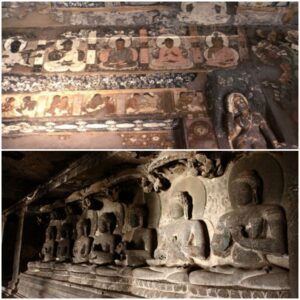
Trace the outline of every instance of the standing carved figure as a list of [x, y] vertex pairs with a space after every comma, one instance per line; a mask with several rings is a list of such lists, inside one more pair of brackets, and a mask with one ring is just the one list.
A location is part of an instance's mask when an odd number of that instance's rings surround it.
[[251, 112], [249, 108], [249, 103], [245, 96], [239, 93], [232, 93], [227, 97], [227, 102], [228, 116], [227, 121], [229, 140], [233, 148], [242, 149], [264, 149], [268, 148], [267, 143], [270, 143], [274, 148], [278, 148], [279, 144], [276, 138], [271, 130], [268, 125], [266, 121], [260, 113], [256, 112]]

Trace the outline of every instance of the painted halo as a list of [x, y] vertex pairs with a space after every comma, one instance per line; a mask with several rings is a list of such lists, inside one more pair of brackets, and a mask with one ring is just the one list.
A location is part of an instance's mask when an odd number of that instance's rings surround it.
[[26, 41], [20, 37], [18, 36], [14, 37], [12, 37], [7, 39], [4, 44], [4, 48], [9, 52], [10, 52], [11, 43], [15, 41], [16, 40], [20, 41], [21, 43], [20, 47], [18, 52], [20, 52], [24, 50], [27, 44], [27, 41]]
[[179, 47], [181, 45], [181, 41], [179, 36], [170, 34], [166, 34], [164, 35], [158, 36], [156, 40], [156, 43], [159, 48], [165, 47], [164, 46], [164, 41], [168, 38], [172, 39], [174, 41], [174, 45], [175, 47]]
[[114, 36], [110, 38], [109, 39], [108, 44], [110, 48], [115, 48], [116, 46], [116, 40], [121, 38], [124, 39], [125, 43], [125, 48], [126, 48], [130, 47], [131, 43], [131, 38], [127, 36], [123, 35], [117, 35], [119, 36]]
[[206, 37], [206, 43], [208, 47], [212, 47], [213, 46], [212, 42], [212, 38], [213, 38], [215, 34], [219, 34], [217, 35], [219, 36], [223, 39], [223, 43], [225, 47], [228, 47], [229, 45], [229, 41], [227, 36], [223, 33], [218, 31], [214, 31], [212, 34]]

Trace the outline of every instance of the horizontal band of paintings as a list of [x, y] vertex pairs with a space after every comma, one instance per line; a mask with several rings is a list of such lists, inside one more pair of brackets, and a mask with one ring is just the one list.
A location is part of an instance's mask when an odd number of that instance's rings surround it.
[[200, 115], [206, 114], [206, 108], [205, 97], [202, 92], [188, 91], [183, 89], [179, 90], [136, 90], [133, 92], [127, 90], [121, 93], [118, 91], [114, 91], [72, 92], [27, 94], [13, 94], [3, 96], [2, 103], [2, 116], [4, 121], [8, 119], [35, 119], [54, 117], [69, 117], [76, 116], [99, 119], [105, 117], [122, 116], [151, 115], [155, 114], [164, 115], [174, 113]]
[[179, 119], [158, 119], [152, 120], [148, 118], [143, 119], [139, 118], [134, 120], [115, 120], [109, 119], [101, 121], [93, 120], [77, 120], [71, 119], [68, 121], [50, 120], [50, 119], [37, 122], [22, 122], [14, 121], [2, 124], [2, 132], [3, 136], [8, 135], [10, 136], [15, 134], [19, 135], [21, 134], [44, 133], [55, 133], [64, 132], [62, 133], [75, 132], [100, 131], [134, 131], [132, 132], [142, 131], [171, 130], [177, 127], [179, 123]]
[[61, 38], [56, 40], [27, 40], [21, 36], [12, 36], [4, 40], [2, 58], [3, 58], [2, 73], [29, 73], [34, 72], [53, 73], [115, 71], [142, 70], [183, 70], [205, 68], [228, 68], [237, 66], [239, 59], [239, 35], [228, 36], [221, 32], [215, 31], [206, 36], [189, 36], [183, 37], [173, 34], [163, 34], [157, 37], [149, 37], [147, 29], [140, 29], [138, 37], [131, 37], [121, 33], [97, 38], [97, 31], [87, 31], [79, 37], [71, 32], [63, 34]]

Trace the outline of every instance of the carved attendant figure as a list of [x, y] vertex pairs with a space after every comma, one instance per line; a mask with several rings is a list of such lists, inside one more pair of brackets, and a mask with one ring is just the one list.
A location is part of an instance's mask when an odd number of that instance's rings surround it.
[[274, 148], [278, 148], [279, 144], [276, 138], [268, 126], [265, 120], [260, 113], [250, 111], [247, 99], [242, 94], [238, 93], [233, 93], [228, 96], [227, 102], [228, 104], [228, 127], [229, 139], [232, 144], [232, 148], [243, 149], [263, 149], [267, 148], [267, 142], [270, 142]]

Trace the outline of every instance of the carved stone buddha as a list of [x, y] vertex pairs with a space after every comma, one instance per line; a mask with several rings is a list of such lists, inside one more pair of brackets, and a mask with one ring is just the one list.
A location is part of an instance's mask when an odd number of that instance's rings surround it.
[[73, 249], [73, 262], [76, 263], [82, 263], [87, 262], [89, 261], [89, 257], [91, 246], [92, 240], [88, 235], [88, 220], [81, 220], [77, 223], [76, 227], [77, 231], [77, 238], [74, 244]]
[[113, 232], [116, 226], [116, 216], [112, 213], [103, 213], [98, 220], [98, 229], [94, 238], [90, 255], [89, 261], [95, 264], [102, 265], [106, 264], [113, 263], [114, 259], [115, 249], [117, 241], [117, 236], [113, 234]]
[[43, 245], [42, 251], [43, 259], [44, 262], [54, 261], [55, 260], [56, 248], [56, 240], [55, 242], [56, 234], [56, 228], [53, 226], [48, 226], [47, 230], [46, 231], [46, 239]]

